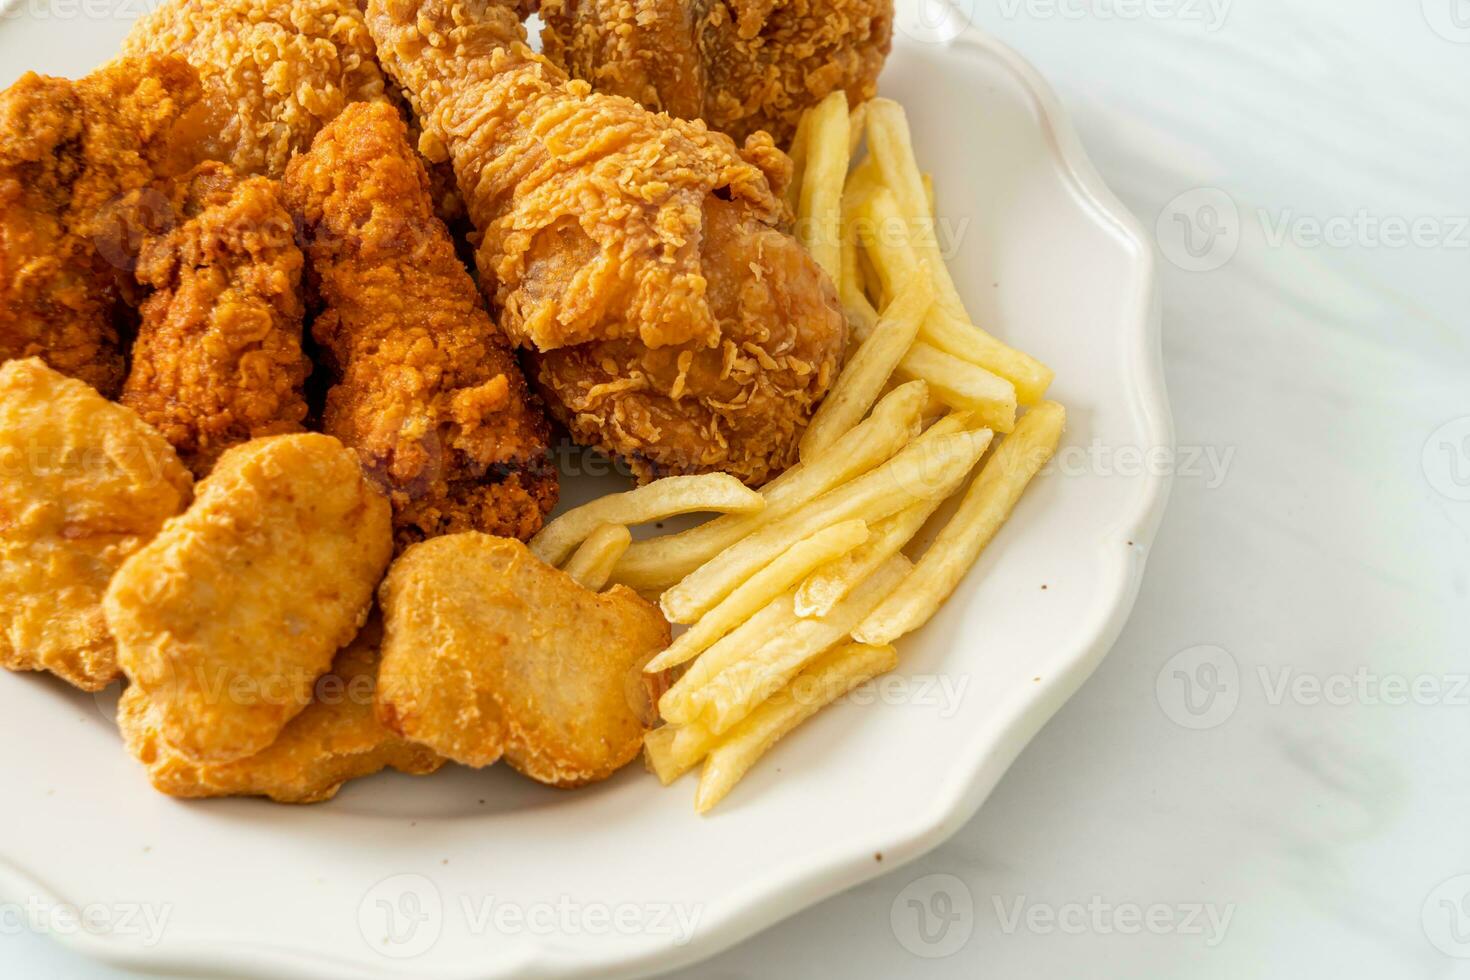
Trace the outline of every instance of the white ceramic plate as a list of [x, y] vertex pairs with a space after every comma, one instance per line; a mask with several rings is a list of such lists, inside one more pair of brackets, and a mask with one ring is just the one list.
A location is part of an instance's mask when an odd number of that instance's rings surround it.
[[[448, 771], [426, 780], [390, 775], [350, 784], [330, 805], [292, 809], [255, 801], [178, 802], [154, 793], [118, 743], [110, 707], [36, 676], [0, 676], [0, 785], [0, 898], [44, 910], [59, 902], [96, 907], [93, 929], [53, 930], [88, 954], [135, 968], [236, 976], [469, 978], [640, 974], [703, 958], [821, 899], [933, 848], [971, 816], [1024, 745], [1091, 672], [1122, 629], [1167, 492], [1167, 479], [1149, 473], [1148, 450], [1173, 446], [1160, 362], [1153, 254], [1137, 224], [1102, 185], [1048, 87], [1017, 55], [974, 31], [945, 42], [899, 36], [882, 88], [909, 108], [922, 162], [935, 173], [942, 212], [959, 241], [951, 264], [974, 317], [1056, 368], [1054, 395], [1071, 410], [1065, 449], [944, 610], [923, 632], [903, 640], [899, 681], [874, 703], [834, 707], [778, 747], [710, 817], [694, 816], [691, 780], [664, 791], [635, 765], [604, 785], [570, 794], [541, 788], [505, 769]], [[0, 21], [0, 86], [27, 68], [76, 76], [110, 56], [135, 10], [110, 19], [87, 19], [84, 4], [47, 8], [42, 0], [24, 0], [17, 15]], [[584, 480], [567, 488], [571, 500], [598, 489]]]

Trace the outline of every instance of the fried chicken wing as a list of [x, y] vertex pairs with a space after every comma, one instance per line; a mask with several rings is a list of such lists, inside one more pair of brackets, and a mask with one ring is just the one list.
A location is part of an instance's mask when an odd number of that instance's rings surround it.
[[350, 0], [168, 0], [137, 20], [122, 46], [123, 55], [173, 52], [192, 63], [221, 112], [209, 157], [227, 162], [242, 174], [280, 177], [293, 154], [306, 151], [317, 131], [351, 102], [386, 99], [384, 80], [358, 6]]
[[299, 431], [308, 410], [301, 390], [310, 365], [302, 351], [301, 253], [296, 244], [294, 223], [282, 200], [280, 185], [263, 177], [240, 179], [224, 164], [206, 162], [181, 179], [137, 194], [134, 209], [145, 224], [135, 270], [138, 281], [154, 290], [139, 309], [141, 320], [121, 400], [167, 437], [197, 476], [204, 476], [224, 449], [256, 437]]
[[628, 96], [649, 108], [685, 118], [702, 118], [713, 128], [740, 140], [761, 129], [784, 145], [790, 141], [802, 113], [835, 90], [845, 90], [851, 105], [875, 96], [878, 78], [892, 45], [893, 0], [597, 0], [541, 0], [543, 52], [572, 75], [587, 80], [600, 92]]
[[362, 476], [355, 455], [328, 435], [300, 434], [261, 438], [226, 451], [197, 490], [194, 503], [117, 571], [103, 601], [108, 625], [117, 641], [119, 663], [133, 685], [151, 700], [158, 734], [174, 752], [196, 763], [228, 763], [264, 750], [309, 702], [314, 683], [365, 621], [376, 585], [392, 553], [389, 504]]
[[394, 735], [375, 720], [374, 703], [381, 627], [374, 616], [356, 639], [337, 655], [331, 671], [317, 680], [312, 703], [286, 725], [273, 744], [256, 754], [231, 763], [197, 764], [171, 750], [159, 734], [151, 699], [137, 687], [128, 688], [118, 706], [118, 723], [129, 752], [146, 767], [154, 788], [174, 797], [264, 796], [281, 803], [315, 803], [331, 799], [346, 781], [371, 775], [388, 768], [414, 775], [433, 773], [445, 762], [430, 750]]
[[317, 312], [312, 329], [336, 382], [327, 397], [323, 428], [357, 451], [365, 469], [390, 494], [398, 547], [440, 534], [471, 529], [526, 539], [538, 530], [557, 497], [557, 474], [548, 451], [548, 424], [531, 397], [509, 345], [495, 327], [443, 224], [433, 213], [425, 170], [405, 140], [405, 127], [391, 107], [362, 103], [349, 107], [317, 137], [310, 152], [293, 160], [285, 187], [292, 208], [301, 218]]
[[[218, 122], [208, 146], [208, 158], [230, 163], [240, 174], [282, 177], [292, 157], [307, 150], [318, 131], [351, 104], [361, 101], [402, 104], [401, 95], [384, 79], [357, 0], [165, 0], [136, 22], [123, 44], [124, 54], [177, 52], [196, 68], [211, 98]], [[463, 208], [452, 172], [447, 166], [431, 168], [431, 194], [441, 218], [454, 224], [463, 220]]]
[[100, 690], [119, 676], [115, 646], [103, 618], [101, 598], [114, 571], [189, 503], [193, 482], [170, 445], [128, 409], [108, 401], [83, 382], [65, 377], [35, 358], [9, 361], [0, 368], [0, 665], [12, 670], [46, 670], [85, 690]]
[[502, 329], [535, 352], [535, 377], [553, 412], [578, 439], [627, 458], [641, 477], [721, 469], [758, 484], [793, 463], [797, 440], [839, 366], [847, 330], [831, 283], [794, 240], [778, 230], [783, 207], [776, 193], [789, 175], [789, 163], [764, 134], [755, 134], [742, 150], [703, 125], [656, 115], [626, 99], [594, 94], [524, 46], [518, 7], [509, 0], [370, 0], [367, 15], [385, 69], [401, 84], [419, 115], [427, 155], [451, 157], [472, 220], [481, 233], [476, 262]]
[[542, 782], [569, 787], [604, 779], [637, 755], [652, 715], [652, 697], [641, 668], [670, 642], [670, 628], [657, 608], [621, 585], [599, 595], [582, 588], [570, 576], [539, 561], [518, 541], [470, 532], [437, 538], [410, 548], [394, 563], [379, 592], [385, 627], [377, 711], [385, 726], [456, 761], [479, 768], [503, 758], [518, 771]]
[[159, 177], [182, 172], [197, 161], [204, 115], [198, 79], [186, 62], [174, 57], [154, 57], [114, 63], [78, 81], [27, 74], [0, 95], [0, 359], [40, 356], [60, 372], [84, 380], [109, 397], [115, 396], [124, 377], [124, 358], [116, 322], [121, 281], [129, 270], [129, 256], [98, 249], [118, 204], [127, 195]]

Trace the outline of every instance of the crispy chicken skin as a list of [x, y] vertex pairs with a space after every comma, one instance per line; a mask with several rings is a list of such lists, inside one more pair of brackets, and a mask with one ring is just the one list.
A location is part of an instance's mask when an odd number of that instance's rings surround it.
[[9, 361], [0, 368], [0, 665], [12, 670], [47, 670], [83, 690], [98, 691], [119, 676], [115, 645], [103, 618], [102, 597], [114, 571], [189, 503], [193, 481], [169, 444], [130, 410], [108, 401], [83, 382], [65, 377], [35, 358]]
[[381, 626], [375, 616], [352, 643], [338, 653], [331, 671], [317, 680], [312, 703], [286, 725], [274, 742], [259, 753], [231, 763], [197, 764], [172, 751], [159, 734], [150, 699], [139, 688], [131, 687], [122, 695], [118, 710], [118, 724], [129, 752], [145, 766], [154, 788], [173, 797], [264, 796], [281, 803], [315, 803], [332, 799], [346, 781], [368, 776], [388, 768], [415, 775], [433, 773], [444, 761], [430, 750], [395, 736], [375, 719], [374, 704]]
[[740, 140], [763, 129], [784, 146], [791, 138], [803, 112], [833, 91], [844, 89], [852, 105], [873, 97], [892, 42], [894, 0], [545, 0], [541, 4], [543, 52], [575, 77], [585, 79], [599, 91], [633, 98], [647, 107], [684, 118], [703, 118], [711, 127]]
[[300, 284], [303, 259], [295, 240], [295, 228], [277, 183], [262, 177], [240, 179], [225, 164], [205, 163], [181, 179], [135, 195], [137, 220], [144, 224], [136, 268], [138, 282], [154, 290], [141, 306], [139, 328], [121, 400], [167, 437], [197, 476], [205, 476], [223, 450], [256, 437], [299, 431], [308, 410], [301, 390], [310, 366], [301, 349], [302, 315]]
[[[357, 0], [165, 0], [137, 21], [122, 45], [125, 54], [177, 52], [196, 68], [209, 95], [217, 123], [206, 145], [208, 158], [230, 163], [240, 174], [282, 177], [291, 158], [308, 150], [315, 135], [349, 105], [361, 101], [390, 103], [403, 109], [401, 96], [383, 76]], [[464, 223], [463, 205], [448, 164], [430, 169], [431, 194], [441, 218], [456, 225]]]
[[405, 140], [405, 126], [391, 107], [362, 103], [348, 107], [287, 170], [286, 188], [290, 205], [301, 220], [316, 314], [311, 330], [333, 377], [323, 421], [325, 430], [356, 451], [368, 475], [386, 489], [392, 503], [398, 547], [441, 534], [471, 529], [525, 539], [534, 534], [557, 499], [557, 474], [548, 450], [548, 424], [529, 392], [508, 343], [493, 324], [441, 221], [433, 213], [425, 170]]
[[130, 256], [98, 249], [121, 198], [157, 178], [183, 172], [196, 161], [203, 115], [199, 83], [192, 69], [178, 57], [158, 57], [113, 63], [78, 81], [27, 74], [0, 95], [0, 359], [40, 356], [61, 373], [80, 378], [110, 397], [116, 396], [124, 375], [124, 357], [115, 320], [122, 281], [129, 270]]
[[554, 414], [581, 441], [626, 458], [641, 478], [721, 469], [758, 484], [793, 463], [799, 436], [838, 368], [847, 330], [831, 283], [794, 240], [777, 230], [783, 215], [778, 192], [789, 176], [790, 164], [763, 133], [754, 135], [741, 152], [729, 139], [698, 124], [651, 113], [625, 98], [596, 95], [524, 46], [518, 8], [506, 0], [370, 0], [367, 15], [385, 69], [401, 84], [418, 113], [426, 155], [451, 157], [471, 218], [481, 235], [476, 262], [502, 329], [533, 352], [534, 377]]
[[226, 451], [198, 487], [193, 504], [117, 570], [103, 600], [108, 627], [117, 641], [119, 663], [132, 685], [151, 701], [158, 733], [172, 751], [196, 763], [228, 763], [264, 750], [309, 702], [315, 680], [329, 669], [337, 651], [356, 635], [370, 609], [373, 591], [392, 554], [390, 511], [387, 501], [362, 478], [356, 456], [331, 437], [315, 433], [261, 438]]
[[653, 693], [641, 667], [670, 642], [670, 628], [656, 607], [620, 585], [598, 595], [577, 584], [569, 575], [539, 561], [521, 542], [472, 532], [436, 538], [407, 550], [393, 565], [379, 590], [385, 628], [378, 692], [378, 716], [387, 727], [456, 761], [479, 768], [502, 758], [524, 775], [555, 786], [574, 787], [606, 778], [637, 755], [652, 718]]
[[121, 47], [124, 55], [177, 52], [195, 67], [218, 110], [219, 129], [213, 135], [208, 157], [229, 163], [241, 174], [281, 177], [292, 155], [306, 150], [317, 132], [351, 102], [386, 99], [384, 80], [360, 12], [353, 0], [166, 0], [136, 22]]

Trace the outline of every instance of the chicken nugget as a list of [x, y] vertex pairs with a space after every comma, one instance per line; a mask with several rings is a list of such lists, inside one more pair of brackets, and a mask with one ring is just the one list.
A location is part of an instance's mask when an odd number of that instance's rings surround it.
[[299, 433], [258, 439], [224, 452], [209, 477], [199, 483], [194, 503], [118, 570], [103, 602], [109, 627], [117, 640], [119, 664], [128, 677], [152, 702], [158, 734], [175, 752], [196, 763], [227, 763], [263, 751], [310, 701], [314, 681], [329, 669], [336, 652], [353, 638], [369, 612], [373, 590], [392, 555], [389, 503], [362, 478], [355, 455], [330, 436]]
[[174, 752], [158, 736], [151, 700], [140, 688], [130, 687], [119, 702], [118, 722], [129, 751], [146, 766], [154, 788], [174, 797], [265, 796], [280, 803], [312, 803], [330, 800], [347, 780], [368, 776], [388, 768], [415, 775], [433, 773], [444, 761], [427, 748], [399, 738], [376, 721], [373, 705], [381, 634], [381, 622], [374, 616], [357, 638], [337, 655], [331, 672], [317, 680], [313, 702], [284, 728], [275, 742], [259, 753], [236, 762], [212, 765], [193, 763]]
[[192, 479], [167, 441], [129, 409], [107, 401], [91, 386], [66, 377], [33, 358], [9, 361], [0, 368], [0, 664], [11, 670], [46, 670], [85, 690], [100, 690], [119, 676], [115, 647], [104, 621], [101, 602], [113, 572], [190, 502]]
[[520, 541], [468, 532], [437, 538], [411, 547], [394, 563], [379, 592], [386, 626], [378, 690], [378, 716], [387, 727], [458, 762], [481, 768], [503, 757], [521, 773], [553, 786], [572, 787], [606, 778], [637, 755], [652, 718], [652, 695], [641, 668], [670, 642], [670, 627], [657, 608], [621, 585], [599, 595], [584, 588], [566, 574], [539, 561]]

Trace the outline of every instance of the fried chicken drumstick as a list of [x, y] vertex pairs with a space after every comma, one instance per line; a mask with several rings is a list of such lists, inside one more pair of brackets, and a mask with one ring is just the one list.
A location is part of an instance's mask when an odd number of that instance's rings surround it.
[[740, 141], [758, 129], [768, 131], [782, 146], [790, 141], [803, 112], [834, 91], [844, 89], [853, 106], [876, 95], [876, 82], [892, 45], [893, 0], [582, 0], [542, 0], [543, 52], [574, 76], [588, 81], [599, 91], [631, 97], [647, 107], [684, 118], [702, 118], [712, 127]]
[[405, 140], [405, 126], [391, 106], [360, 103], [348, 107], [288, 169], [286, 186], [289, 203], [303, 221], [303, 239], [311, 261], [310, 286], [320, 306], [312, 331], [334, 376], [324, 416], [324, 430], [357, 451], [365, 470], [385, 487], [392, 503], [398, 547], [440, 534], [469, 530], [528, 539], [557, 499], [557, 475], [548, 453], [548, 425], [531, 398], [509, 345], [495, 327], [432, 204], [426, 171]]
[[0, 95], [0, 360], [39, 356], [59, 372], [84, 380], [109, 397], [116, 395], [124, 375], [124, 358], [115, 318], [131, 258], [99, 247], [122, 199], [159, 177], [186, 171], [194, 162], [204, 116], [198, 79], [186, 62], [169, 56], [113, 63], [78, 81], [27, 74]]
[[183, 178], [137, 194], [130, 210], [142, 226], [136, 273], [139, 283], [155, 290], [140, 306], [141, 322], [121, 400], [167, 437], [197, 477], [206, 475], [223, 450], [256, 437], [299, 431], [308, 410], [301, 390], [310, 366], [302, 352], [301, 253], [295, 242], [295, 227], [276, 182], [260, 177], [240, 179], [225, 164], [204, 163]]
[[789, 177], [790, 164], [764, 133], [753, 136], [741, 152], [727, 137], [692, 123], [649, 112], [628, 99], [595, 94], [528, 49], [514, 0], [370, 0], [367, 15], [382, 65], [406, 91], [424, 130], [421, 150], [451, 159], [471, 218], [481, 234], [476, 263], [503, 330], [531, 351], [535, 376], [553, 412], [578, 441], [623, 456], [643, 479], [669, 474], [723, 470], [757, 485], [792, 463], [800, 434], [837, 371], [847, 335], [832, 283], [793, 239], [779, 230], [783, 207], [776, 194]]

